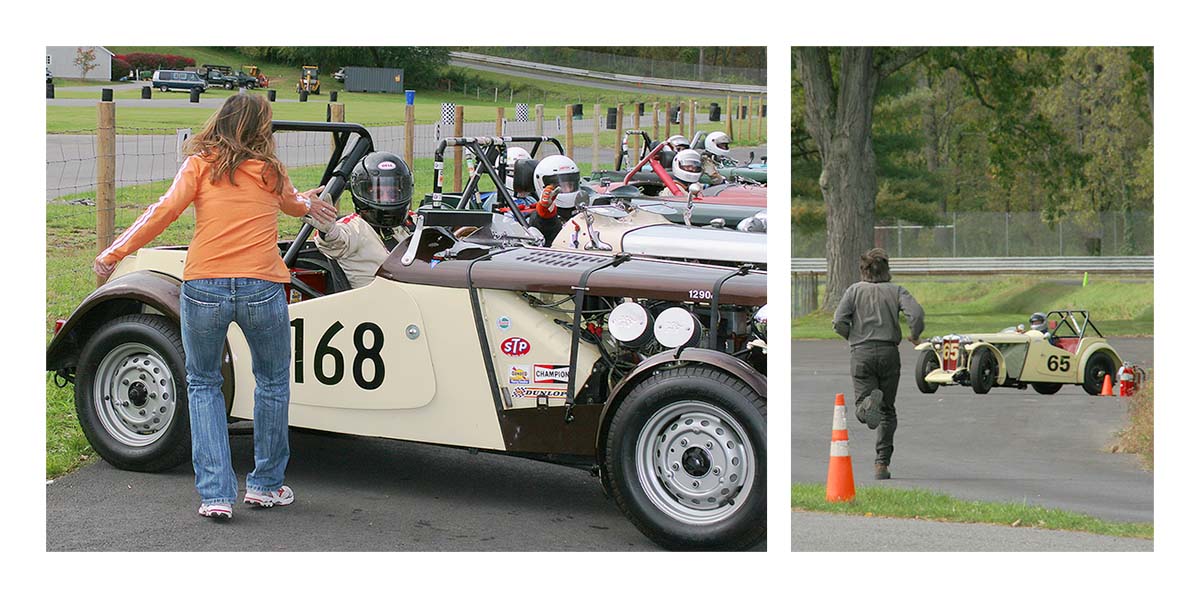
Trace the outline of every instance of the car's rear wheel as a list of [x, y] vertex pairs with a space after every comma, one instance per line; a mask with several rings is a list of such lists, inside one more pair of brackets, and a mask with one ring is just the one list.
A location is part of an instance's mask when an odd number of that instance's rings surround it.
[[1107, 353], [1097, 352], [1089, 357], [1085, 365], [1084, 378], [1082, 385], [1085, 391], [1091, 395], [1099, 395], [1102, 391], [1105, 375], [1109, 376], [1111, 381], [1116, 381], [1116, 367], [1112, 358]]
[[915, 371], [915, 379], [917, 387], [922, 393], [929, 394], [935, 393], [939, 385], [935, 384], [931, 384], [926, 381], [926, 376], [941, 366], [935, 351], [926, 348], [921, 354], [918, 360]]
[[1035, 382], [1031, 384], [1037, 393], [1045, 395], [1052, 395], [1058, 392], [1063, 385], [1060, 383], [1045, 383]]
[[233, 88], [233, 83], [231, 82], [228, 82], [224, 83], [224, 88], [227, 90], [232, 90]]
[[160, 92], [168, 92], [169, 90], [168, 86], [164, 85], [161, 85], [159, 88]]
[[995, 385], [997, 374], [996, 360], [990, 349], [982, 348], [972, 353], [970, 363], [971, 385], [976, 394], [986, 394]]
[[136, 314], [117, 318], [101, 326], [86, 343], [80, 356], [75, 383], [75, 406], [82, 429], [90, 444], [102, 458], [120, 469], [151, 472], [168, 470], [188, 460], [190, 453], [190, 430], [186, 390], [186, 374], [182, 339], [177, 325], [163, 316]]
[[744, 549], [761, 541], [766, 533], [766, 400], [738, 378], [704, 366], [686, 366], [657, 373], [634, 387], [613, 418], [607, 438], [604, 470], [617, 505], [645, 535], [660, 545], [673, 549]]

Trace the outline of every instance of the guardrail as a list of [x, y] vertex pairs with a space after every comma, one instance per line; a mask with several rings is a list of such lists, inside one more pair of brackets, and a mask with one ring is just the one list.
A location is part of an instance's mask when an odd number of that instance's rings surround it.
[[[1045, 257], [968, 257], [946, 258], [893, 258], [889, 260], [890, 271], [897, 273], [928, 273], [937, 274], [968, 273], [1081, 272], [1153, 272], [1153, 256], [1049, 256]], [[825, 258], [792, 258], [792, 272], [825, 272], [827, 264]]]
[[603, 72], [497, 57], [465, 52], [452, 51], [448, 53], [451, 58], [465, 61], [499, 65], [584, 78], [588, 78], [661, 87], [735, 93], [762, 94], [767, 93], [767, 86], [716, 83], [649, 77], [643, 77]]

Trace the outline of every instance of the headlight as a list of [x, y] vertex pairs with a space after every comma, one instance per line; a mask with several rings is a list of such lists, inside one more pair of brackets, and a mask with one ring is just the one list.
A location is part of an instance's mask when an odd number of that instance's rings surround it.
[[757, 338], [765, 343], [767, 340], [767, 306], [765, 305], [757, 310], [750, 323], [751, 333]]

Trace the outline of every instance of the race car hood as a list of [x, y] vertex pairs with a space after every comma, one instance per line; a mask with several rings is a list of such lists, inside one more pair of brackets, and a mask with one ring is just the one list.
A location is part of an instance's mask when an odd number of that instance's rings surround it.
[[661, 258], [765, 264], [767, 260], [767, 238], [765, 234], [744, 232], [725, 228], [697, 227], [686, 227], [673, 224], [661, 224], [638, 228], [623, 235], [621, 242], [622, 250], [631, 254]]

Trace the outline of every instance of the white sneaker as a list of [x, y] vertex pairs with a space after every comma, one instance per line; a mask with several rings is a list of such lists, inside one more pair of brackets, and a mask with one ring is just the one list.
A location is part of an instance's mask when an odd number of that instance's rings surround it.
[[218, 504], [206, 505], [202, 504], [198, 511], [199, 515], [205, 517], [217, 519], [225, 519], [227, 520], [232, 518], [232, 510], [231, 505], [225, 504]]
[[294, 500], [294, 494], [288, 486], [284, 485], [275, 491], [267, 493], [263, 493], [248, 489], [245, 494], [244, 501], [247, 504], [267, 508], [278, 505], [282, 506], [291, 504]]

